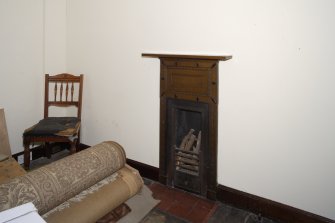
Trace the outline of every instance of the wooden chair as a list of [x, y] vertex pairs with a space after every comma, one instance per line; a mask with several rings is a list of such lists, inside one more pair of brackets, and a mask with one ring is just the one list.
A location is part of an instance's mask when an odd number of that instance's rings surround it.
[[[82, 104], [83, 74], [76, 76], [67, 73], [63, 73], [53, 76], [45, 75], [45, 90], [44, 113], [44, 119], [40, 120], [37, 124], [25, 130], [23, 134], [24, 152], [24, 165], [25, 169], [29, 169], [30, 161], [30, 145], [34, 143], [44, 143], [44, 147], [48, 152], [49, 144], [53, 142], [66, 142], [70, 144], [70, 153], [72, 154], [76, 152], [79, 144], [80, 138], [81, 112]], [[74, 106], [77, 107], [77, 117], [49, 117], [49, 106], [64, 107]], [[48, 157], [52, 156], [49, 151]]]

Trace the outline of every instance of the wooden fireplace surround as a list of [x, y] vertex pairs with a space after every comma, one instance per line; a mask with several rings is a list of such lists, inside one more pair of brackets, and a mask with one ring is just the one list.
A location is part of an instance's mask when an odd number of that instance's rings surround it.
[[212, 56], [190, 55], [158, 54], [151, 54], [145, 53], [141, 56], [148, 57], [160, 58], [160, 144], [159, 167], [159, 181], [163, 184], [167, 184], [169, 172], [169, 165], [166, 158], [168, 149], [166, 145], [167, 125], [166, 121], [167, 113], [167, 99], [177, 99], [204, 103], [208, 104], [209, 116], [208, 125], [209, 129], [208, 138], [208, 148], [206, 152], [209, 152], [208, 161], [205, 163], [204, 170], [206, 174], [206, 191], [202, 195], [210, 199], [216, 199], [217, 177], [217, 151], [218, 105], [218, 67], [219, 61], [229, 60], [233, 56]]

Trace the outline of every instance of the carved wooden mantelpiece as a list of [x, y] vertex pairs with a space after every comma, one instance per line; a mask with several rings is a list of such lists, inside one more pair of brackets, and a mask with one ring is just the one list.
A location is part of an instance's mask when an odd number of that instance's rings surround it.
[[[218, 85], [219, 81], [218, 74], [218, 69], [219, 61], [230, 60], [232, 56], [185, 55], [165, 54], [151, 54], [145, 53], [141, 55], [147, 57], [160, 58], [160, 150], [159, 173], [159, 181], [170, 186], [176, 186], [187, 190], [188, 185], [193, 182], [201, 181], [200, 190], [195, 192], [210, 199], [216, 199], [217, 175], [217, 136], [218, 114]], [[207, 131], [204, 135], [201, 151], [200, 166], [201, 164], [199, 179], [194, 180], [185, 178], [185, 184], [176, 185], [177, 180], [173, 176], [175, 171], [172, 166], [174, 157], [171, 151], [175, 142], [170, 143], [171, 139], [175, 140], [176, 138], [172, 130], [176, 128], [176, 124], [171, 122], [171, 117], [175, 117], [178, 113], [174, 112], [178, 109], [197, 112], [201, 112], [201, 116], [206, 120], [201, 121], [203, 128]], [[202, 112], [203, 108], [207, 110]]]

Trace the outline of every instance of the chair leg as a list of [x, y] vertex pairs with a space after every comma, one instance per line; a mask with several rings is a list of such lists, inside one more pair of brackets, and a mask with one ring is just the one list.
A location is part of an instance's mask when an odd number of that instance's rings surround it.
[[26, 139], [24, 139], [24, 168], [27, 170], [29, 170], [30, 164], [30, 140]]
[[76, 144], [77, 146], [77, 139], [73, 140], [75, 141], [70, 142], [70, 154], [72, 154], [76, 153], [77, 149], [76, 146], [77, 148]]
[[45, 143], [44, 148], [45, 146], [44, 150], [45, 148], [45, 155], [49, 160], [51, 157], [52, 151], [51, 150], [50, 143], [46, 142]]
[[78, 138], [76, 140], [76, 152], [82, 151], [80, 149], [80, 129], [78, 133]]
[[76, 152], [79, 152], [80, 151], [79, 146], [80, 142], [78, 141], [80, 140], [79, 137], [76, 141]]

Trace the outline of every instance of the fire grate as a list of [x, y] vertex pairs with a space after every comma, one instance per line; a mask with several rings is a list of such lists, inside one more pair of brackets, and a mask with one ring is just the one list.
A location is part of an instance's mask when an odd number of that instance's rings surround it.
[[200, 154], [201, 142], [201, 132], [200, 130], [197, 137], [195, 134], [192, 134], [196, 131], [194, 129], [190, 129], [188, 133], [183, 139], [179, 147], [175, 147], [175, 170], [178, 171], [196, 176], [199, 176]]

